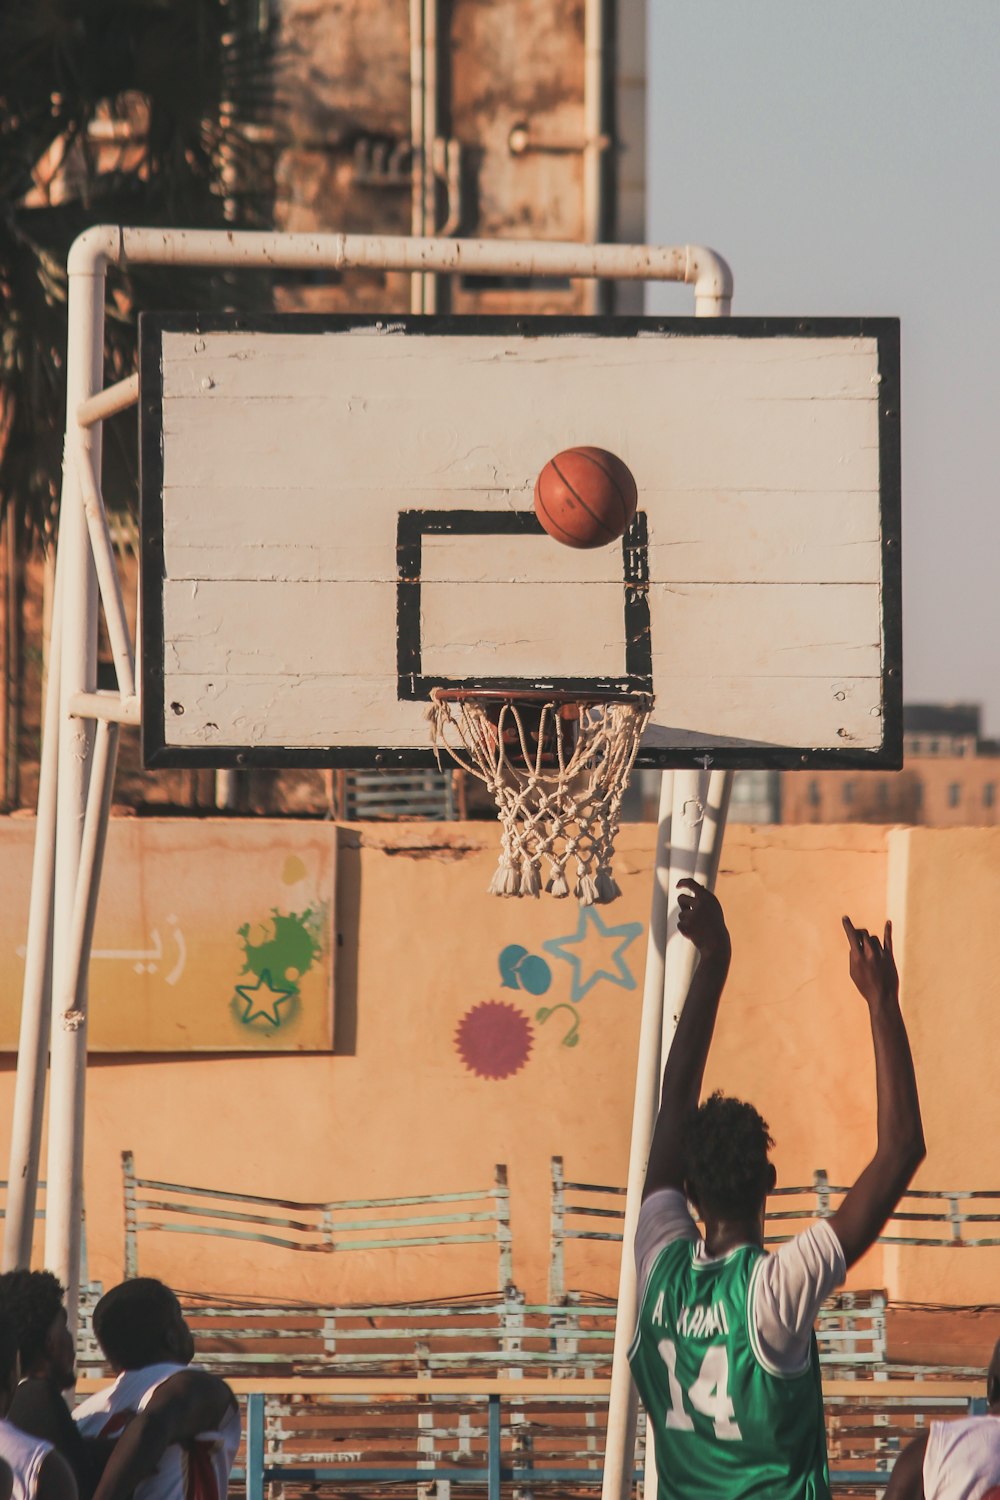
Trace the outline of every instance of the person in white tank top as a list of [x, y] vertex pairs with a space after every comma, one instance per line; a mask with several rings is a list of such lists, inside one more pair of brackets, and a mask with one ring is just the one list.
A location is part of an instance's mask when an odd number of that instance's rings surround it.
[[11, 1322], [0, 1320], [0, 1495], [8, 1500], [77, 1500], [76, 1484], [68, 1464], [49, 1442], [25, 1434], [5, 1418], [19, 1380], [19, 1371], [16, 1330]]
[[894, 1468], [884, 1500], [1000, 1500], [1000, 1344], [999, 1340], [994, 1349], [987, 1376], [987, 1414], [953, 1421], [932, 1422], [927, 1432], [914, 1440], [903, 1450]]
[[72, 1413], [84, 1437], [116, 1440], [114, 1446], [93, 1500], [226, 1500], [229, 1477], [240, 1441], [240, 1419], [236, 1398], [221, 1378], [192, 1365], [195, 1345], [176, 1296], [166, 1285], [151, 1278], [136, 1278], [111, 1289], [95, 1306], [93, 1332], [117, 1380], [85, 1401]]

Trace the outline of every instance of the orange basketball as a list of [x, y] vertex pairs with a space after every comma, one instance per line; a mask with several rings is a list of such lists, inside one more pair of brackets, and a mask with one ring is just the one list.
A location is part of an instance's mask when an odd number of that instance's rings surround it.
[[561, 451], [545, 465], [538, 477], [534, 491], [534, 509], [543, 527], [555, 540], [575, 548], [593, 548], [607, 544], [622, 536], [636, 514], [637, 488], [634, 478], [624, 462], [615, 455], [598, 447], [580, 446]]

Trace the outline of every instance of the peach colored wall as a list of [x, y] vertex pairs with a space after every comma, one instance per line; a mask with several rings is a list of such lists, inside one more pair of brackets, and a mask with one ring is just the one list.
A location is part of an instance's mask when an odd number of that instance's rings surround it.
[[[930, 1189], [1000, 1189], [1000, 1091], [997, 1086], [1000, 991], [1000, 829], [943, 830], [909, 829], [890, 833], [891, 885], [901, 894], [892, 896], [904, 929], [902, 974], [904, 1005], [918, 1066], [928, 1154], [913, 1186]], [[1000, 1247], [962, 1250], [886, 1249], [887, 1271], [899, 1300], [959, 1304], [996, 1303], [1000, 1269]], [[998, 1225], [966, 1225], [967, 1237], [998, 1237]], [[980, 1211], [996, 1212], [995, 1200], [979, 1205]], [[975, 1211], [976, 1203], [965, 1203], [964, 1212]]]
[[[610, 935], [587, 922], [582, 942], [563, 942], [576, 967], [543, 944], [573, 938], [581, 918], [573, 902], [499, 902], [484, 893], [495, 859], [496, 831], [491, 824], [325, 826], [338, 843], [334, 1055], [98, 1056], [89, 1076], [86, 1182], [91, 1273], [108, 1285], [122, 1274], [122, 1216], [118, 1152], [131, 1146], [141, 1175], [308, 1200], [486, 1188], [498, 1160], [510, 1167], [516, 1279], [533, 1300], [544, 1297], [549, 1245], [549, 1157], [561, 1153], [569, 1178], [612, 1184], [624, 1182], [649, 898], [653, 829], [631, 824], [621, 834], [617, 867], [624, 897], [596, 915]], [[905, 916], [906, 1009], [913, 1028], [933, 1147], [923, 1179], [929, 1186], [990, 1185], [993, 1100], [987, 1091], [994, 1036], [998, 930], [987, 920], [1000, 866], [1000, 833], [894, 833], [868, 826], [730, 828], [719, 883], [735, 940], [734, 962], [707, 1082], [753, 1098], [772, 1125], [780, 1181], [803, 1182], [820, 1166], [837, 1182], [854, 1177], [874, 1143], [873, 1069], [865, 1008], [849, 984], [842, 912], [870, 926], [882, 922], [891, 883], [897, 921]], [[473, 1249], [445, 1254], [309, 1256], [174, 1237], [145, 1237], [139, 1266], [187, 1288], [320, 1300], [367, 1295], [403, 1299], [488, 1289], [494, 1285], [494, 1257]], [[881, 1286], [915, 1299], [937, 1294], [947, 1251], [927, 1251], [891, 1266], [875, 1251], [853, 1273], [855, 1286]], [[471, 1013], [495, 1004], [512, 1071], [503, 1079], [479, 1076]], [[552, 981], [544, 995], [502, 986], [497, 956], [514, 943], [546, 961]], [[613, 1251], [577, 1244], [568, 1251], [569, 1286], [611, 1292], [617, 1279]], [[962, 1300], [993, 1301], [999, 1250], [962, 1256]], [[0, 1121], [10, 1117], [13, 1058], [0, 1076]], [[468, 1063], [455, 1043], [464, 1023], [472, 1028]], [[906, 839], [912, 889], [907, 893], [900, 839]], [[580, 1021], [576, 1046], [563, 1043], [574, 1018]], [[520, 970], [538, 990], [541, 968]], [[584, 997], [571, 999], [575, 971]]]

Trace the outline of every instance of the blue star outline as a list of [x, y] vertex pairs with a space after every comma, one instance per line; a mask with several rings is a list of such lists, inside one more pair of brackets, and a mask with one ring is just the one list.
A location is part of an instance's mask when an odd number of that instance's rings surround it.
[[[580, 907], [579, 921], [575, 932], [564, 937], [546, 940], [542, 945], [549, 954], [572, 965], [571, 1000], [580, 1001], [596, 983], [603, 979], [626, 989], [636, 989], [637, 982], [623, 956], [627, 948], [643, 931], [642, 923], [633, 922], [612, 926], [605, 926], [597, 906]], [[607, 961], [612, 967], [599, 966], [584, 976], [584, 954], [566, 951], [585, 942], [588, 923], [604, 938], [612, 940], [616, 946]]]

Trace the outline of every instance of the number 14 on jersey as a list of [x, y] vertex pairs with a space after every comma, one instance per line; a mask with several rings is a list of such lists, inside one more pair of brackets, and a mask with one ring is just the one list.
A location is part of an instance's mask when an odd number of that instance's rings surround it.
[[[723, 1440], [740, 1440], [742, 1435], [734, 1416], [734, 1407], [728, 1391], [728, 1354], [724, 1345], [712, 1345], [707, 1348], [698, 1376], [687, 1392], [687, 1400], [693, 1410], [712, 1420], [716, 1437]], [[671, 1405], [666, 1416], [666, 1428], [685, 1431], [692, 1431], [695, 1423], [685, 1407], [684, 1394], [676, 1373], [676, 1348], [673, 1340], [663, 1339], [658, 1342], [658, 1351], [667, 1369]]]

